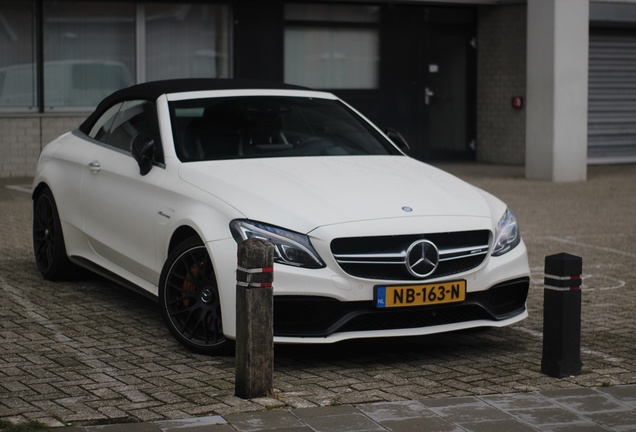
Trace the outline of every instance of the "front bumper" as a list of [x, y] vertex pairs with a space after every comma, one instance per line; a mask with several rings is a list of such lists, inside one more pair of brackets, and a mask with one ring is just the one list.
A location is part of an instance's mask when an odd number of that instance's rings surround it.
[[503, 322], [523, 315], [526, 311], [526, 302], [530, 278], [524, 277], [495, 285], [487, 290], [468, 293], [466, 300], [460, 303], [446, 305], [391, 309], [376, 309], [371, 301], [342, 302], [332, 298], [313, 296], [274, 296], [274, 337], [316, 338], [323, 339], [339, 333], [366, 332], [428, 328], [450, 325], [459, 325], [474, 326], [469, 323]]
[[[479, 267], [464, 273], [453, 275], [453, 279], [465, 279], [467, 286], [467, 297], [463, 302], [443, 305], [393, 309], [375, 309], [373, 302], [375, 284], [409, 284], [413, 281], [383, 281], [351, 277], [338, 270], [338, 264], [326, 253], [320, 254], [327, 259], [327, 268], [309, 270], [276, 264], [274, 270], [274, 342], [279, 343], [331, 343], [349, 339], [412, 336], [431, 334], [478, 327], [501, 327], [513, 324], [527, 317], [526, 302], [529, 283], [529, 271], [526, 247], [523, 241], [514, 249], [501, 257], [490, 257]], [[226, 252], [237, 246], [233, 239], [207, 243], [217, 273], [222, 306], [224, 334], [232, 340], [236, 333], [236, 306], [235, 302], [236, 286], [236, 255]]]

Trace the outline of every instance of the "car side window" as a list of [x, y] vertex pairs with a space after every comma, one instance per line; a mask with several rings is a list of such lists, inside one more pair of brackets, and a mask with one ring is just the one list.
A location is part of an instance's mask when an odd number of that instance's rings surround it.
[[108, 144], [126, 151], [130, 151], [132, 142], [134, 138], [141, 134], [153, 139], [158, 146], [160, 146], [159, 135], [159, 131], [155, 108], [153, 104], [147, 101], [134, 100], [125, 102], [119, 112], [111, 129], [107, 142]]
[[115, 105], [105, 112], [105, 113], [96, 123], [89, 136], [97, 140], [126, 152], [130, 153], [133, 140], [140, 135], [153, 139], [156, 145], [155, 161], [163, 163], [163, 156], [158, 123], [155, 106], [151, 102], [142, 100], [132, 100]]
[[107, 143], [107, 138], [116, 117], [121, 108], [122, 102], [112, 106], [96, 121], [88, 135], [92, 138], [98, 141], [102, 142]]

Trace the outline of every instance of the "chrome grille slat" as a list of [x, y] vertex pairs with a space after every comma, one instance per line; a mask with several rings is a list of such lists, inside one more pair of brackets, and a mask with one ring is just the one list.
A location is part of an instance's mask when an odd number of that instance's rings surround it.
[[379, 259], [390, 259], [392, 258], [397, 259], [401, 259], [403, 263], [406, 256], [405, 250], [404, 252], [392, 254], [334, 254], [335, 260], [342, 261], [351, 260], [356, 263], [358, 260]]
[[[445, 261], [457, 259], [461, 259], [470, 256], [474, 256], [483, 255], [487, 254], [489, 246], [487, 244], [476, 247], [457, 248], [452, 250], [440, 250], [440, 262]], [[455, 256], [448, 257], [448, 255], [453, 255]]]
[[397, 262], [395, 261], [376, 261], [354, 260], [340, 260], [336, 259], [339, 264], [369, 264], [367, 265], [376, 264], [394, 265], [397, 264], [404, 264], [404, 261]]

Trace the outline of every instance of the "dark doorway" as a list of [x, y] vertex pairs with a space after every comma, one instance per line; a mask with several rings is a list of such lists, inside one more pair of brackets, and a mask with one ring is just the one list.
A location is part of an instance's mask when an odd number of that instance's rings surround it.
[[383, 35], [385, 39], [383, 46], [384, 53], [382, 89], [384, 102], [383, 123], [399, 130], [409, 143], [412, 156], [424, 161], [445, 160], [474, 160], [474, 142], [476, 134], [476, 65], [475, 14], [472, 8], [442, 8], [406, 6], [388, 8]]

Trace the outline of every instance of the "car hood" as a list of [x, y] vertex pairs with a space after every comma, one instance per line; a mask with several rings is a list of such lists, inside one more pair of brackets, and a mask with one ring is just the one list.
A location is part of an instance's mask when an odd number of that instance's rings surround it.
[[490, 202], [496, 199], [453, 176], [431, 166], [405, 156], [333, 156], [321, 157], [250, 159], [186, 163], [181, 166], [179, 175], [184, 181], [213, 195], [231, 205], [247, 218], [280, 226], [300, 232], [306, 233], [320, 226], [361, 221], [422, 216], [466, 216], [492, 218]]

